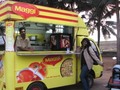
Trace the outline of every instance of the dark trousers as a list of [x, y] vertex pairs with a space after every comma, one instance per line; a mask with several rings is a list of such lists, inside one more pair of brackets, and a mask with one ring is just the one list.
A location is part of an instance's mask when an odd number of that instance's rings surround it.
[[90, 90], [88, 80], [87, 76], [89, 71], [88, 67], [86, 66], [88, 65], [83, 65], [81, 71], [81, 73], [80, 78], [82, 83], [83, 89], [84, 90]]

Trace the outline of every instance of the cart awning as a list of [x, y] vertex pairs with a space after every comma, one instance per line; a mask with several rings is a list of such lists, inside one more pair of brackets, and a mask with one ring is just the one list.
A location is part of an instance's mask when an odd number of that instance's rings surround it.
[[[9, 1], [5, 1], [4, 3], [0, 5], [0, 21], [11, 20], [20, 21], [24, 21], [39, 22], [44, 23], [59, 24], [70, 26], [75, 26], [79, 27], [77, 26], [83, 27], [84, 24], [79, 25], [81, 24], [79, 24], [78, 14], [73, 12], [57, 9], [43, 6], [36, 5], [20, 2]], [[83, 23], [83, 21], [80, 21], [80, 23]]]

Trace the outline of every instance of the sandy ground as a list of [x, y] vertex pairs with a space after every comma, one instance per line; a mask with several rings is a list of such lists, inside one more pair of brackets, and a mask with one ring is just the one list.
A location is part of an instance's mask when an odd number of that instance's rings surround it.
[[108, 84], [109, 79], [112, 74], [112, 69], [115, 64], [116, 64], [116, 60], [113, 60], [112, 57], [103, 57], [104, 67], [103, 76], [100, 78], [95, 80], [93, 88], [90, 90], [108, 90], [108, 88], [106, 88], [107, 82]]

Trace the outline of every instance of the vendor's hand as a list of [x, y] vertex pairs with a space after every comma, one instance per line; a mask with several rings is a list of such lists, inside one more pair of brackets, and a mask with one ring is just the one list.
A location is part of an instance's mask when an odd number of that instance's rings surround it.
[[101, 66], [104, 67], [104, 63], [102, 63]]
[[29, 51], [34, 51], [34, 49], [33, 48], [29, 48]]
[[33, 51], [33, 48], [29, 47], [25, 48], [25, 51]]

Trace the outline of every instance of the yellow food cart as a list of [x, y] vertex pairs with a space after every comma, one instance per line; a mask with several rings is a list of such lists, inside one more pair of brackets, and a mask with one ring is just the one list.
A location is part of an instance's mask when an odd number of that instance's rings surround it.
[[[29, 4], [28, 3], [9, 1], [4, 1], [0, 6], [0, 57], [3, 57], [0, 61], [0, 90], [44, 90], [52, 88], [75, 84], [79, 82], [80, 81], [79, 77], [80, 73], [80, 62], [79, 58], [75, 57], [80, 53], [75, 53], [76, 47], [81, 45], [80, 43], [83, 38], [89, 36], [87, 28], [82, 19], [76, 13], [68, 11], [56, 9], [48, 7], [41, 6]], [[15, 47], [16, 37], [20, 34], [19, 32], [19, 28], [21, 27], [25, 27], [26, 29], [26, 34], [28, 39], [29, 37], [31, 47], [33, 48], [33, 51], [19, 51], [15, 49]], [[92, 83], [94, 78], [98, 78], [101, 77], [103, 69], [101, 66], [97, 65], [96, 64], [90, 72], [91, 76], [90, 80]], [[51, 42], [53, 37], [56, 41], [56, 46], [52, 49]], [[98, 49], [97, 46], [92, 39], [90, 39], [92, 44], [93, 44], [94, 48]], [[66, 45], [66, 41], [64, 40], [68, 40], [68, 46]], [[102, 56], [101, 59], [102, 61]]]

